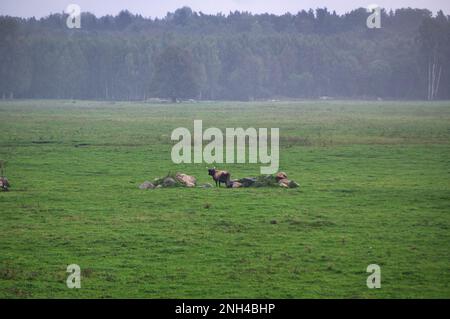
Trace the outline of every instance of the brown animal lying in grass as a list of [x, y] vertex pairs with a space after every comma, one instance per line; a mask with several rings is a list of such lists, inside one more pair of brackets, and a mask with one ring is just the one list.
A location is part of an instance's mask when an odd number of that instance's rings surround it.
[[216, 186], [220, 187], [220, 184], [223, 183], [226, 185], [228, 185], [230, 181], [230, 178], [231, 176], [229, 172], [220, 170], [216, 170], [215, 168], [211, 169], [208, 169], [208, 175], [212, 176], [212, 177], [216, 184]]

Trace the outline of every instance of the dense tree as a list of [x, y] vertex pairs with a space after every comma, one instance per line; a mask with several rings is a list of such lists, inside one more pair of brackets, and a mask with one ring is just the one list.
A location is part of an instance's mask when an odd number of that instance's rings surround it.
[[428, 17], [424, 19], [422, 24], [419, 29], [419, 39], [421, 46], [421, 52], [425, 66], [426, 64], [427, 84], [427, 100], [434, 100], [438, 95], [443, 71], [447, 74], [449, 70], [450, 48], [450, 35], [448, 31], [450, 24], [448, 19], [443, 14], [441, 10], [435, 19]]
[[450, 99], [450, 19], [441, 12], [433, 17], [430, 11], [410, 8], [381, 13], [381, 29], [366, 28], [367, 11], [362, 8], [340, 15], [323, 8], [278, 16], [271, 14], [254, 15], [248, 12], [208, 15], [183, 7], [161, 19], [150, 19], [124, 11], [115, 16], [98, 17], [89, 13], [82, 13], [82, 29], [67, 29], [65, 14], [53, 14], [39, 20], [0, 16], [0, 98], [60, 98], [140, 100], [152, 97], [175, 99], [215, 99], [244, 100], [278, 98], [313, 98], [324, 96], [352, 98]]
[[188, 50], [175, 46], [169, 46], [162, 51], [155, 61], [155, 76], [153, 81], [154, 87], [158, 96], [169, 98], [174, 102], [176, 102], [178, 98], [198, 98], [200, 87], [200, 83], [199, 68], [195, 63], [190, 52]]

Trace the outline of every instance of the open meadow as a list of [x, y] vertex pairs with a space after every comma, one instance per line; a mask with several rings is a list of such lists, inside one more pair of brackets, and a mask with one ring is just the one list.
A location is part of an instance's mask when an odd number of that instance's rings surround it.
[[[450, 298], [450, 102], [405, 102], [309, 101], [287, 102], [211, 102], [168, 104], [58, 100], [0, 101], [0, 158], [7, 161], [6, 174], [11, 184], [10, 192], [0, 192], [0, 298], [271, 298]], [[212, 182], [204, 164], [174, 164], [171, 159], [171, 132], [178, 127], [193, 128], [193, 119], [202, 119], [204, 127], [280, 128], [280, 169], [302, 186], [297, 189], [265, 188], [183, 188], [139, 190], [140, 183], [177, 171], [196, 176], [200, 184]], [[228, 170], [234, 178], [258, 175], [261, 164], [225, 164], [215, 166]], [[68, 289], [66, 268], [70, 263], [81, 266], [81, 289]], [[366, 266], [377, 263], [381, 268], [381, 289], [368, 289]]]

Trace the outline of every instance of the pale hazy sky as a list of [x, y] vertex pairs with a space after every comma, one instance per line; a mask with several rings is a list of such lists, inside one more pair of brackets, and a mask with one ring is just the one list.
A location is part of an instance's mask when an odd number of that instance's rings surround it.
[[339, 13], [344, 13], [359, 7], [366, 7], [371, 4], [376, 4], [384, 8], [393, 9], [404, 7], [421, 8], [427, 8], [434, 13], [441, 8], [445, 14], [450, 14], [450, 0], [333, 0], [230, 0], [129, 0], [125, 1], [111, 0], [0, 0], [0, 15], [8, 15], [24, 17], [41, 17], [53, 13], [60, 13], [71, 3], [78, 4], [83, 12], [88, 11], [98, 16], [109, 14], [116, 14], [123, 9], [127, 9], [131, 12], [140, 14], [146, 17], [164, 17], [168, 11], [172, 12], [176, 9], [186, 5], [190, 7], [195, 11], [201, 11], [205, 13], [215, 13], [220, 12], [227, 14], [231, 11], [249, 11], [255, 13], [262, 13], [267, 12], [277, 14], [288, 12], [295, 13], [303, 9], [327, 7], [330, 11], [335, 10]]

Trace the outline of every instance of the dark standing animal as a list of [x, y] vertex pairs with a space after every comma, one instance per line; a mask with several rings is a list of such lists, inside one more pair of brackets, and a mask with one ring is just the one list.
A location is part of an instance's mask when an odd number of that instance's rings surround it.
[[0, 190], [7, 191], [10, 186], [8, 179], [4, 176], [6, 162], [2, 160], [0, 160]]
[[225, 185], [228, 185], [230, 182], [230, 176], [231, 176], [229, 172], [221, 170], [217, 170], [215, 168], [211, 169], [208, 169], [208, 175], [212, 176], [212, 177], [216, 184], [219, 188], [221, 183], [225, 183]]
[[8, 189], [10, 186], [10, 185], [6, 177], [0, 177], [0, 189], [4, 191], [8, 191]]

